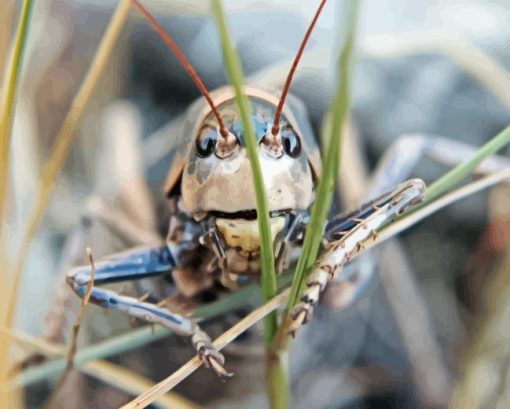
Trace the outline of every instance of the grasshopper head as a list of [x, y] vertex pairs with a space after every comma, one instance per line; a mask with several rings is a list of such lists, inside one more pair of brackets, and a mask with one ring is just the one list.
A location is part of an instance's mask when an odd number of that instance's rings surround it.
[[[246, 136], [234, 101], [232, 98], [217, 107], [228, 131], [227, 138], [222, 136], [212, 114], [207, 115], [199, 126], [183, 169], [181, 191], [185, 208], [191, 213], [214, 213], [228, 215], [242, 214], [256, 216], [256, 203], [251, 166], [246, 149]], [[276, 106], [265, 100], [251, 96], [251, 118], [256, 140], [258, 157], [266, 190], [266, 197], [270, 211], [275, 213], [306, 209], [311, 203], [313, 196], [313, 180], [312, 173], [306, 153], [302, 148], [301, 136], [297, 127], [287, 116], [283, 115], [280, 122], [280, 130], [277, 136], [273, 138], [270, 132]]]

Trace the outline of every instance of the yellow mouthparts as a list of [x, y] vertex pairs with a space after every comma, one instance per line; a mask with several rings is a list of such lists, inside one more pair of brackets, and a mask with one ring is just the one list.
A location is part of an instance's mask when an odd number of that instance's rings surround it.
[[[224, 219], [218, 218], [216, 220], [216, 224], [226, 243], [231, 247], [240, 247], [246, 251], [254, 251], [260, 249], [260, 239], [257, 220], [233, 219]], [[285, 224], [285, 217], [275, 217], [270, 219], [271, 238], [274, 242], [276, 236], [283, 228]]]

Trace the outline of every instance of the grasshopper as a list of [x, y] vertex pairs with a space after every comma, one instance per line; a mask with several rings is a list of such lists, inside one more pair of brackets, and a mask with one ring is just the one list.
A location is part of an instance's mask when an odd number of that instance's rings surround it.
[[[204, 364], [224, 379], [232, 375], [224, 368], [225, 358], [213, 345], [210, 338], [193, 320], [162, 307], [104, 289], [99, 285], [170, 274], [179, 293], [190, 296], [215, 283], [235, 291], [239, 277], [260, 275], [260, 240], [257, 221], [256, 201], [249, 160], [246, 153], [244, 133], [234, 99], [233, 89], [227, 86], [209, 93], [183, 54], [154, 18], [137, 0], [132, 3], [179, 59], [204, 96], [189, 107], [181, 134], [167, 136], [174, 139], [174, 159], [168, 172], [164, 189], [171, 212], [168, 234], [163, 245], [136, 248], [110, 257], [97, 263], [90, 301], [104, 308], [123, 311], [130, 316], [165, 326], [182, 335], [191, 337], [191, 342]], [[271, 232], [279, 272], [294, 261], [302, 242], [321, 169], [320, 153], [303, 102], [287, 93], [302, 52], [325, 3], [322, 0], [299, 49], [283, 89], [278, 90], [247, 86], [243, 90], [250, 102], [252, 122], [255, 130], [269, 210]], [[334, 278], [350, 283], [349, 294], [343, 297], [346, 306], [361, 295], [364, 278], [341, 269], [352, 256], [362, 251], [364, 243], [376, 239], [379, 228], [422, 200], [426, 187], [421, 178], [399, 183], [422, 154], [452, 163], [462, 161], [474, 148], [440, 138], [416, 136], [402, 140], [389, 152], [377, 170], [367, 194], [367, 202], [355, 211], [332, 218], [323, 226], [313, 226], [324, 230], [324, 245], [310, 276], [300, 302], [291, 313], [289, 332], [294, 333], [311, 318], [312, 311], [330, 280]], [[77, 295], [83, 298], [91, 278], [90, 266], [81, 266], [68, 271], [67, 281]], [[493, 159], [481, 168], [488, 172], [509, 164]], [[402, 147], [411, 146], [413, 154], [402, 153]]]

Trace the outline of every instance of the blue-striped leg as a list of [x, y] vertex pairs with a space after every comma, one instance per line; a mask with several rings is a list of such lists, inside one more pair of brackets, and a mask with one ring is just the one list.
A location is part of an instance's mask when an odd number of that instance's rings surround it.
[[[193, 345], [206, 367], [210, 367], [221, 377], [228, 377], [232, 375], [224, 369], [224, 357], [212, 344], [210, 337], [193, 321], [180, 315], [150, 303], [140, 301], [135, 298], [121, 295], [113, 291], [95, 287], [97, 285], [151, 277], [168, 272], [177, 266], [176, 259], [176, 251], [171, 249], [169, 245], [161, 245], [157, 247], [143, 247], [137, 248], [111, 256], [106, 260], [95, 263], [94, 285], [91, 290], [90, 301], [104, 308], [122, 311], [130, 316], [139, 318], [149, 322], [162, 325], [183, 336], [191, 336]], [[85, 295], [87, 286], [91, 279], [91, 269], [87, 266], [73, 268], [67, 275], [67, 281], [74, 291], [81, 297]]]

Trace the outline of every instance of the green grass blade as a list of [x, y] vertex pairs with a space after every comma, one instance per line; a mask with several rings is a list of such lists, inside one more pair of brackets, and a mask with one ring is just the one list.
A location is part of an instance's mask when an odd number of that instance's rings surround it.
[[271, 409], [285, 409], [289, 407], [289, 402], [290, 398], [289, 393], [288, 380], [286, 366], [282, 363], [288, 361], [288, 355], [286, 352], [282, 354], [279, 353], [270, 349], [266, 355], [266, 389]]
[[[0, 221], [0, 238], [5, 239], [3, 226], [5, 221], [3, 218], [6, 199], [6, 194], [9, 177], [9, 154], [11, 142], [11, 135], [16, 103], [16, 98], [26, 41], [28, 37], [31, 16], [34, 2], [30, 0], [25, 0], [23, 3], [8, 69], [6, 73], [5, 81], [2, 86], [2, 92], [0, 104]], [[8, 271], [9, 267], [9, 261], [2, 241], [0, 251], [1, 256], [0, 265], [0, 285], [2, 289], [0, 304], [0, 330], [7, 326], [5, 312], [9, 307], [9, 297], [5, 297], [5, 292], [4, 288], [8, 288], [11, 278]], [[9, 367], [8, 355], [9, 337], [0, 332], [0, 385], [4, 383], [8, 375]], [[16, 403], [18, 393], [0, 391], [0, 407], [19, 407]], [[0, 21], [0, 24], [8, 25], [8, 21]], [[9, 7], [5, 4], [0, 7]]]
[[[155, 327], [153, 331], [149, 325], [108, 339], [89, 346], [80, 348], [75, 357], [75, 364], [80, 367], [91, 360], [102, 359], [118, 355], [144, 346], [150, 343], [167, 337], [172, 334], [171, 330], [161, 327]], [[255, 284], [251, 284], [223, 297], [217, 301], [197, 308], [193, 315], [199, 322], [205, 320], [220, 316], [226, 312], [245, 307], [256, 300], [261, 288]], [[39, 366], [25, 370], [12, 381], [13, 386], [25, 387], [37, 382], [54, 377], [63, 371], [66, 365], [65, 359], [61, 358], [44, 363]], [[285, 274], [278, 277], [278, 287], [282, 288], [289, 284], [292, 278], [292, 274]]]
[[[231, 42], [222, 7], [220, 0], [212, 0], [212, 13], [216, 23], [223, 52], [227, 76], [235, 91], [237, 104], [243, 127], [247, 152], [251, 163], [254, 187], [256, 195], [257, 207], [257, 217], [261, 243], [261, 283], [263, 299], [266, 303], [276, 295], [276, 276], [274, 262], [273, 245], [270, 231], [269, 210], [267, 204], [262, 172], [257, 153], [257, 145], [250, 115], [249, 101], [244, 95], [242, 87], [243, 80], [241, 67], [234, 47]], [[265, 345], [270, 345], [277, 328], [277, 318], [276, 313], [271, 313], [265, 320]]]
[[0, 218], [3, 212], [8, 175], [8, 162], [12, 126], [15, 108], [16, 92], [18, 87], [19, 75], [22, 65], [25, 46], [28, 35], [32, 11], [34, 2], [31, 0], [25, 0], [23, 3], [12, 53], [12, 57], [3, 88], [3, 97], [1, 102], [0, 125]]
[[433, 200], [450, 189], [468, 175], [486, 158], [494, 154], [506, 145], [510, 143], [510, 126], [508, 126], [483, 145], [472, 158], [460, 164], [455, 167], [429, 186], [426, 192], [424, 201], [420, 206], [420, 207]]
[[[5, 296], [0, 302], [0, 324], [6, 328], [11, 327], [16, 309], [16, 304], [23, 269], [30, 247], [32, 239], [36, 232], [43, 217], [45, 209], [55, 186], [55, 181], [64, 164], [75, 135], [75, 129], [99, 80], [118, 37], [128, 16], [131, 0], [120, 0], [106, 28], [105, 33], [101, 39], [90, 66], [78, 91], [74, 98], [68, 111], [60, 127], [49, 157], [43, 167], [34, 192], [34, 201], [21, 235], [21, 243], [14, 256], [14, 263], [9, 282], [4, 292]], [[9, 340], [0, 334], [0, 364], [6, 361]]]
[[338, 82], [334, 98], [326, 116], [322, 141], [327, 144], [326, 157], [323, 163], [323, 167], [317, 190], [317, 195], [312, 208], [309, 226], [306, 231], [302, 251], [296, 269], [287, 308], [289, 310], [296, 304], [301, 293], [305, 279], [314, 263], [318, 253], [322, 237], [322, 229], [316, 227], [324, 225], [331, 203], [335, 186], [335, 178], [338, 173], [343, 125], [347, 117], [350, 106], [350, 75], [353, 63], [353, 51], [359, 2], [355, 0], [346, 0], [345, 5], [344, 21], [343, 25], [346, 31], [339, 58], [338, 65], [339, 73]]

